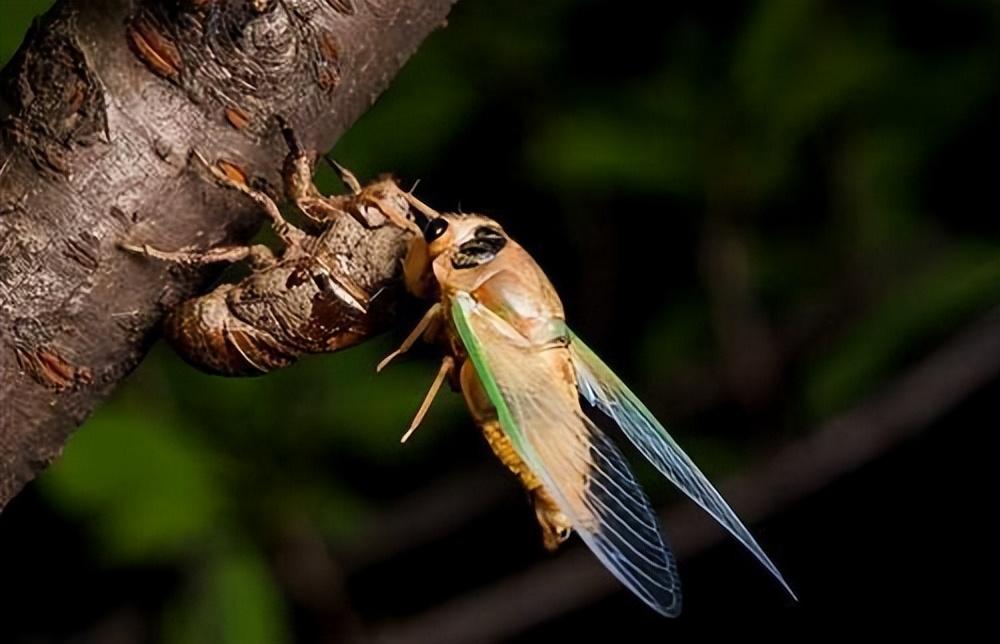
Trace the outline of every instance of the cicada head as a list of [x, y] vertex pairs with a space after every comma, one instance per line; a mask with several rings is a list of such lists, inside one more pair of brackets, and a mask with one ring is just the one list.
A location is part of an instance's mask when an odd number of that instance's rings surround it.
[[423, 258], [426, 265], [424, 269], [425, 279], [435, 282], [449, 290], [456, 288], [463, 290], [472, 290], [487, 278], [500, 263], [495, 261], [506, 247], [514, 245], [501, 227], [493, 220], [484, 216], [447, 213], [428, 223], [422, 239], [413, 246], [423, 246], [414, 250], [414, 254]]
[[422, 297], [434, 297], [438, 294], [439, 282], [443, 276], [437, 273], [476, 268], [490, 263], [507, 245], [510, 240], [500, 225], [490, 218], [473, 214], [439, 213], [415, 199], [409, 204], [419, 213], [418, 224], [422, 224], [422, 235], [412, 240], [404, 266], [404, 272], [407, 288], [416, 295]]

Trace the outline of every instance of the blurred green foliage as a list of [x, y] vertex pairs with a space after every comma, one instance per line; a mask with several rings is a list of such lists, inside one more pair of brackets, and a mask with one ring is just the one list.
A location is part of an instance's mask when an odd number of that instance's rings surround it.
[[973, 241], [949, 255], [939, 258], [931, 266], [923, 267], [864, 316], [838, 343], [837, 350], [824, 357], [807, 375], [806, 402], [816, 415], [823, 416], [861, 397], [876, 385], [879, 378], [895, 367], [900, 356], [904, 356], [925, 338], [941, 336], [986, 306], [1000, 301], [1000, 244], [978, 246]]
[[224, 644], [281, 644], [291, 640], [286, 623], [287, 617], [280, 594], [274, 583], [266, 561], [258, 550], [243, 544], [227, 544], [193, 574], [188, 588], [165, 611], [163, 640], [165, 644], [183, 644], [209, 641]]
[[210, 462], [211, 452], [193, 436], [179, 432], [166, 414], [151, 414], [140, 423], [135, 422], [144, 415], [123, 403], [98, 415], [87, 425], [91, 430], [47, 476], [44, 482], [53, 500], [68, 513], [92, 520], [103, 553], [115, 559], [114, 563], [138, 563], [181, 555], [211, 537], [222, 515], [225, 498], [219, 480], [220, 461]]
[[[390, 169], [405, 179], [423, 178], [424, 198], [444, 209], [462, 205], [496, 214], [550, 269], [582, 334], [607, 351], [640, 392], [659, 392], [694, 369], [717, 376], [730, 358], [715, 308], [732, 289], [746, 294], [774, 334], [817, 311], [837, 311], [786, 364], [770, 403], [791, 410], [795, 432], [856, 403], [966, 322], [1000, 301], [1000, 245], [992, 202], [977, 178], [994, 179], [998, 164], [976, 174], [948, 168], [977, 141], [968, 139], [997, 104], [999, 10], [993, 3], [964, 1], [911, 8], [896, 4], [776, 0], [714, 8], [680, 4], [645, 19], [645, 7], [562, 0], [528, 3], [462, 0], [446, 29], [433, 35], [382, 98], [337, 145], [334, 156], [366, 178]], [[107, 566], [174, 566], [184, 578], [163, 614], [164, 642], [281, 642], [293, 639], [286, 604], [267, 556], [291, 527], [309, 524], [330, 544], [350, 544], [387, 500], [451, 467], [453, 439], [470, 429], [457, 396], [439, 398], [418, 437], [401, 450], [398, 440], [434, 372], [429, 360], [402, 361], [375, 379], [373, 366], [395, 341], [387, 337], [338, 355], [316, 357], [263, 379], [227, 380], [198, 374], [161, 347], [71, 441], [64, 455], [39, 482], [47, 500], [91, 535], [93, 552]], [[718, 434], [707, 420], [702, 435], [684, 438], [709, 473], [742, 465], [747, 436]], [[49, 2], [5, 2], [0, 55], [10, 56], [32, 17]], [[716, 284], [705, 253], [719, 229], [739, 243], [733, 283]], [[977, 203], [985, 212], [955, 212], [953, 192], [960, 207]], [[754, 420], [751, 409], [737, 412], [735, 426]], [[337, 189], [328, 171], [320, 171], [322, 188]], [[939, 179], [952, 190], [943, 199], [932, 186]], [[940, 22], [940, 32], [908, 27]], [[672, 403], [650, 402], [668, 417]]]

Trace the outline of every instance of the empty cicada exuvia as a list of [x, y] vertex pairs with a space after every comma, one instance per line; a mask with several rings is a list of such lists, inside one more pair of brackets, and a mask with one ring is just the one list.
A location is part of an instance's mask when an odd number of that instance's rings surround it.
[[[288, 127], [283, 130], [290, 149], [284, 168], [285, 193], [317, 232], [302, 230], [285, 219], [272, 198], [197, 156], [221, 185], [240, 191], [258, 203], [268, 216], [282, 248], [276, 253], [264, 244], [220, 247], [199, 251], [163, 251], [149, 245], [121, 244], [125, 250], [166, 261], [190, 265], [248, 261], [253, 271], [238, 283], [220, 285], [209, 293], [183, 302], [168, 313], [163, 326], [168, 343], [188, 362], [205, 371], [225, 375], [259, 375], [290, 364], [301, 354], [335, 351], [355, 344], [386, 328], [392, 313], [380, 306], [380, 293], [399, 287], [399, 259], [404, 255], [408, 239], [418, 230], [410, 217], [408, 201], [394, 180], [385, 177], [362, 187], [351, 173], [334, 164], [351, 194], [324, 197], [312, 184], [313, 155], [301, 149]], [[374, 252], [389, 245], [390, 252]], [[392, 297], [381, 297], [381, 302], [392, 302]]]

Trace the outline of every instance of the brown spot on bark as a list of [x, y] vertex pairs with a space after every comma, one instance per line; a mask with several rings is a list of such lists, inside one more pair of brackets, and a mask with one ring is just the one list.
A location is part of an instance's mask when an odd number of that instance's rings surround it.
[[76, 83], [70, 88], [68, 88], [69, 95], [69, 99], [67, 102], [67, 111], [69, 115], [75, 115], [81, 108], [86, 98], [86, 87], [80, 83]]
[[218, 160], [215, 165], [232, 180], [243, 184], [247, 184], [247, 174], [243, 169], [231, 162], [224, 160]]
[[56, 391], [64, 391], [94, 382], [90, 368], [73, 365], [53, 350], [45, 347], [41, 347], [33, 351], [16, 345], [15, 352], [18, 364], [21, 370], [40, 384]]
[[249, 3], [253, 9], [259, 13], [263, 13], [269, 10], [272, 6], [272, 0], [250, 0]]
[[354, 15], [356, 11], [353, 0], [325, 0], [334, 10], [346, 15]]
[[179, 50], [174, 42], [163, 34], [148, 20], [141, 15], [134, 18], [127, 28], [128, 41], [133, 51], [153, 72], [170, 80], [176, 81], [180, 77], [183, 61]]
[[225, 112], [226, 118], [228, 121], [235, 129], [240, 130], [244, 129], [249, 123], [250, 119], [249, 115], [238, 107], [232, 106], [226, 108]]
[[[141, 59], [157, 73], [171, 80], [183, 89], [193, 103], [214, 119], [221, 111], [235, 128], [263, 137], [268, 133], [269, 121], [264, 116], [274, 112], [267, 106], [298, 101], [302, 87], [286, 81], [291, 78], [311, 77], [320, 88], [328, 92], [340, 83], [342, 68], [341, 61], [346, 47], [324, 31], [328, 28], [324, 19], [310, 17], [311, 13], [320, 11], [322, 1], [283, 2], [275, 0], [219, 0], [199, 2], [192, 0], [136, 0], [137, 10], [130, 23], [129, 42]], [[322, 9], [327, 13], [353, 15], [370, 4], [344, 0], [326, 1], [332, 9]], [[225, 111], [236, 106], [247, 118]]]
[[334, 88], [338, 83], [341, 77], [340, 56], [338, 44], [333, 34], [326, 32], [322, 32], [318, 39], [319, 51], [321, 58], [317, 74], [318, 82], [323, 89], [328, 91]]
[[46, 28], [33, 26], [15, 57], [4, 70], [0, 90], [2, 97], [10, 107], [10, 115], [4, 123], [4, 129], [18, 145], [24, 149], [36, 168], [62, 175], [69, 174], [68, 152], [76, 145], [89, 145], [100, 140], [106, 140], [107, 124], [103, 90], [73, 34], [72, 22]]

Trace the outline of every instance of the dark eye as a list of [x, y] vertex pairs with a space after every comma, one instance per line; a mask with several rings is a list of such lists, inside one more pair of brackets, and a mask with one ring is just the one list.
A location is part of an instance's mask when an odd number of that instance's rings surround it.
[[448, 222], [442, 218], [437, 218], [430, 221], [424, 230], [424, 234], [425, 240], [430, 243], [442, 236], [448, 227]]

